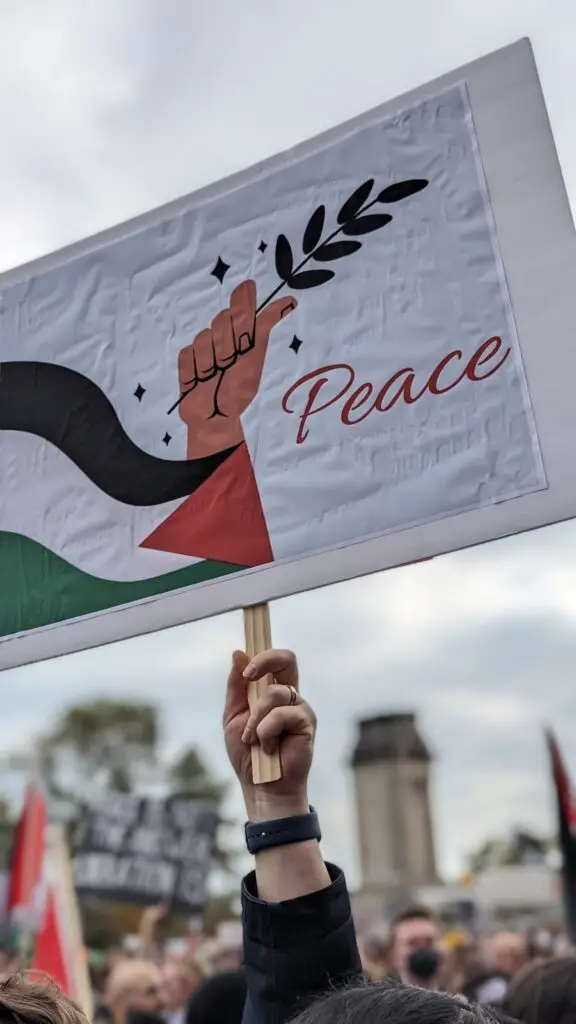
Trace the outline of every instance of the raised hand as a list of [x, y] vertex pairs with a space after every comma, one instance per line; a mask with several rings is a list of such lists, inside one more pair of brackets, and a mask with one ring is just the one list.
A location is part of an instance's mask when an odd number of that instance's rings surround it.
[[[229, 677], [224, 715], [224, 734], [228, 755], [242, 788], [247, 813], [251, 822], [283, 819], [307, 814], [309, 810], [307, 783], [312, 762], [317, 720], [309, 704], [300, 697], [293, 701], [298, 685], [298, 668], [295, 656], [291, 651], [268, 650], [250, 659], [242, 652], [235, 652]], [[314, 839], [263, 850], [255, 856], [257, 891], [260, 899], [276, 902], [293, 899], [328, 887], [331, 881], [318, 844]], [[262, 785], [253, 784], [250, 746], [258, 742], [268, 752], [278, 743], [282, 765], [282, 778], [275, 782]], [[271, 674], [274, 679], [252, 709], [248, 707], [247, 686], [251, 679], [261, 678]]]
[[[298, 689], [298, 667], [294, 654], [290, 651], [270, 650], [255, 656], [251, 662], [243, 652], [235, 652], [229, 677], [224, 718], [225, 741], [229, 758], [241, 784], [249, 813], [255, 816], [273, 805], [277, 810], [279, 805], [284, 806], [286, 813], [307, 813], [307, 781], [312, 761], [316, 724], [315, 714], [308, 704], [299, 697], [296, 704], [292, 703], [292, 688]], [[264, 752], [271, 752], [279, 740], [283, 777], [276, 782], [258, 786], [253, 784], [251, 762], [251, 744], [260, 743]], [[268, 687], [251, 713], [248, 705], [247, 688], [250, 680], [264, 677], [270, 673], [275, 682]]]
[[278, 322], [296, 307], [296, 299], [285, 297], [272, 302], [257, 314], [256, 286], [254, 280], [246, 280], [232, 291], [229, 307], [217, 314], [210, 327], [200, 332], [190, 345], [180, 351], [178, 366], [180, 393], [179, 412], [188, 429], [187, 456], [191, 459], [221, 451], [241, 443], [243, 439], [240, 417], [256, 395], [260, 384], [270, 334]]

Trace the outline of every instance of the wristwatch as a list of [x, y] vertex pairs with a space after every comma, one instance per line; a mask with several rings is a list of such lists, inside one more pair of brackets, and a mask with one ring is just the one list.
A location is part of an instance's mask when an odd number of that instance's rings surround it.
[[314, 839], [321, 841], [321, 833], [318, 816], [314, 808], [310, 806], [309, 813], [279, 819], [260, 822], [246, 822], [245, 827], [245, 834], [247, 849], [252, 854], [279, 846], [308, 841]]

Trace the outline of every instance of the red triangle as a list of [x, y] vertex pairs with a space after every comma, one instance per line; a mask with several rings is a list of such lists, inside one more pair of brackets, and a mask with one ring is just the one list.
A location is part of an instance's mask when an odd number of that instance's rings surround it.
[[261, 565], [274, 561], [269, 535], [247, 446], [243, 443], [209, 478], [196, 492], [187, 499], [141, 543], [141, 547], [225, 562], [244, 567]]
[[51, 885], [48, 889], [42, 927], [36, 939], [34, 954], [31, 966], [31, 971], [50, 976], [69, 997], [76, 998], [66, 960], [64, 941], [59, 923], [54, 892]]

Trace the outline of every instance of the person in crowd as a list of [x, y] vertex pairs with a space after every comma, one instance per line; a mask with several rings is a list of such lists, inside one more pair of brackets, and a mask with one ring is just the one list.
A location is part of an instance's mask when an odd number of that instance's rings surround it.
[[[298, 667], [293, 653], [285, 651], [267, 651], [250, 660], [240, 652], [235, 653], [228, 683], [224, 722], [226, 749], [242, 788], [248, 819], [246, 830], [247, 845], [255, 860], [255, 871], [244, 880], [242, 891], [244, 950], [247, 993], [243, 1024], [282, 1024], [294, 1018], [298, 1024], [489, 1024], [497, 1019], [492, 1009], [468, 1005], [449, 995], [396, 983], [368, 985], [364, 982], [344, 874], [335, 866], [324, 862], [319, 846], [320, 832], [317, 815], [310, 807], [307, 788], [317, 722], [309, 705], [298, 696]], [[279, 742], [283, 778], [263, 786], [253, 785], [250, 746], [258, 742], [265, 752], [272, 752]], [[274, 679], [251, 712], [247, 704], [247, 681], [271, 675]], [[236, 1016], [221, 1017], [223, 1024], [239, 1024]], [[435, 950], [435, 939], [425, 947]]]
[[489, 968], [496, 973], [507, 976], [511, 978], [528, 961], [528, 947], [526, 936], [520, 933], [506, 931], [502, 931], [489, 938], [485, 944], [485, 954]]
[[546, 928], [536, 928], [529, 931], [526, 938], [527, 950], [527, 956], [530, 960], [550, 957], [554, 955], [555, 949], [555, 936], [553, 930]]
[[359, 944], [360, 956], [365, 976], [372, 982], [382, 981], [390, 977], [390, 934], [385, 925], [379, 928], [374, 927], [363, 937]]
[[576, 1019], [576, 955], [535, 960], [523, 967], [511, 981], [503, 1006], [506, 1013], [524, 1024], [572, 1024]]
[[166, 961], [161, 967], [160, 996], [163, 1009], [163, 1016], [166, 1024], [184, 1024], [190, 999], [203, 983], [203, 973], [200, 968], [194, 961], [186, 959]]
[[21, 1024], [88, 1024], [88, 1019], [80, 1007], [62, 992], [56, 984], [49, 981], [37, 981], [17, 973], [0, 984], [0, 1019], [6, 1022]]
[[107, 983], [110, 970], [105, 961], [99, 964], [90, 963], [89, 968], [90, 985], [92, 993], [93, 1005], [93, 1018], [94, 1024], [110, 1024], [111, 1019], [105, 996]]
[[373, 986], [358, 986], [331, 993], [312, 1003], [310, 1007], [294, 1019], [293, 1024], [516, 1024], [490, 1008], [465, 1003], [452, 995], [399, 984]]
[[494, 1007], [502, 1007], [509, 987], [509, 979], [508, 975], [489, 970], [484, 970], [476, 973], [462, 986], [461, 991], [465, 998], [471, 1002]]
[[477, 942], [474, 936], [466, 929], [450, 931], [443, 936], [443, 962], [441, 978], [441, 988], [456, 995], [464, 992], [471, 979], [485, 973]]
[[192, 997], [187, 1007], [186, 1024], [241, 1024], [246, 1003], [247, 993], [246, 979], [243, 970], [237, 970], [217, 974], [205, 981]]
[[221, 936], [217, 939], [212, 958], [212, 973], [232, 973], [237, 971], [240, 967], [242, 960], [242, 937], [240, 932], [237, 937], [234, 933]]
[[0, 983], [6, 980], [19, 970], [19, 963], [17, 955], [15, 951], [10, 944], [7, 943], [0, 946]]
[[127, 959], [116, 966], [109, 974], [106, 990], [106, 1003], [112, 1024], [163, 1024], [161, 996], [161, 974], [156, 964], [147, 960]]
[[417, 906], [408, 908], [396, 915], [392, 922], [391, 931], [391, 962], [398, 974], [401, 981], [408, 985], [416, 985], [423, 988], [434, 989], [439, 988], [439, 978], [442, 965], [442, 940], [440, 926], [433, 912], [424, 907]]
[[523, 965], [527, 963], [530, 955], [529, 944], [526, 936], [520, 933], [502, 931], [488, 938], [483, 945], [484, 965], [475, 971], [470, 972], [469, 978], [462, 988], [463, 995], [471, 1001], [494, 1007], [503, 1007], [510, 980]]

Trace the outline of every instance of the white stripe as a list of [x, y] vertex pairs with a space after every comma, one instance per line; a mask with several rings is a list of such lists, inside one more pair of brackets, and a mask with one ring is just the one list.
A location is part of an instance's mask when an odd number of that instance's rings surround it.
[[135, 508], [113, 500], [92, 483], [70, 459], [49, 443], [31, 434], [3, 430], [0, 434], [0, 529], [25, 535], [43, 545], [83, 571], [98, 577], [115, 581], [135, 581], [156, 577], [193, 564], [201, 559], [142, 549], [137, 546], [182, 502], [176, 501], [159, 506]]

